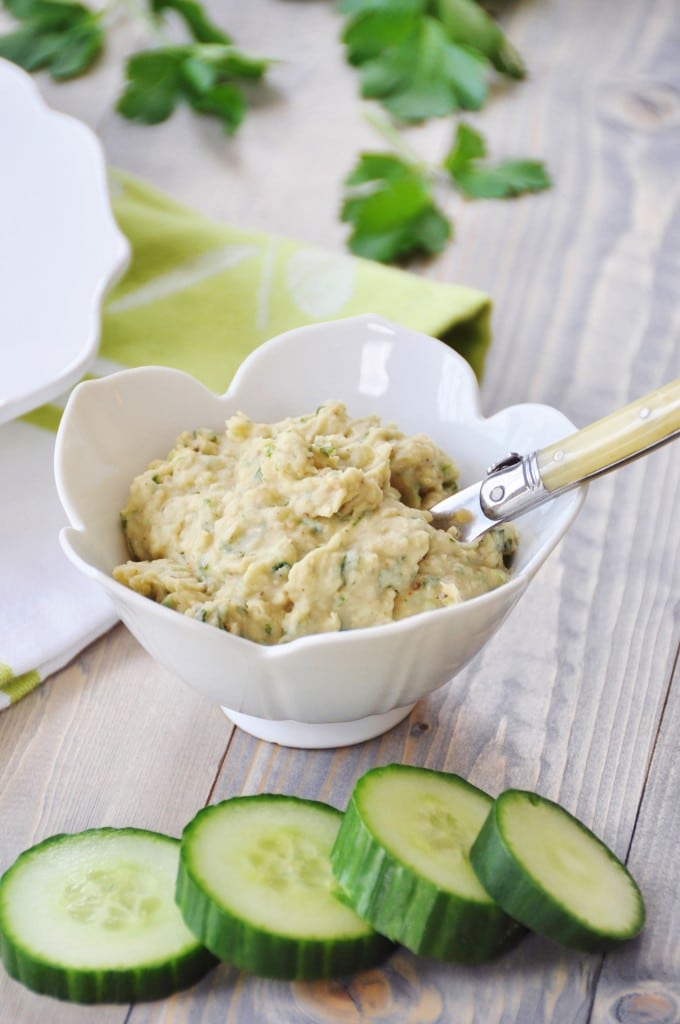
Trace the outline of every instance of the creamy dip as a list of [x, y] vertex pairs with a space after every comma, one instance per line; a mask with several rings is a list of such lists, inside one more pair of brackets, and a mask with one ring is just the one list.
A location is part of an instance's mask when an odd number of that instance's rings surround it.
[[132, 560], [114, 569], [114, 577], [137, 592], [188, 615], [262, 644], [276, 644], [309, 634], [383, 624], [429, 609], [454, 604], [499, 586], [509, 579], [508, 563], [517, 543], [512, 526], [498, 527], [473, 544], [459, 542], [455, 527], [443, 532], [430, 526], [428, 508], [456, 490], [458, 471], [452, 459], [423, 434], [408, 436], [374, 416], [351, 420], [343, 404], [329, 401], [313, 413], [271, 424], [255, 423], [240, 412], [228, 420], [223, 434], [203, 428], [182, 434], [167, 458], [155, 461], [133, 483], [121, 519]]

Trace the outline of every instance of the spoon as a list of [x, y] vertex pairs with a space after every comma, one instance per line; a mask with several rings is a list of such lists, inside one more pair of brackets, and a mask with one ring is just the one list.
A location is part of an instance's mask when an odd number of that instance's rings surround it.
[[455, 524], [461, 541], [472, 542], [498, 524], [518, 517], [568, 490], [630, 462], [680, 436], [680, 377], [643, 397], [559, 441], [525, 455], [513, 452], [489, 468], [484, 479], [448, 497], [431, 508], [433, 526], [443, 529]]

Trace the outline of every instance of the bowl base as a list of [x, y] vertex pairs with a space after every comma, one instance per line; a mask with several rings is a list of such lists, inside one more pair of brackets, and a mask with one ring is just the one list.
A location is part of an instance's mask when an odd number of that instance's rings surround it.
[[279, 721], [258, 718], [233, 711], [224, 707], [222, 709], [226, 715], [236, 726], [259, 739], [284, 746], [305, 749], [320, 749], [353, 745], [378, 736], [392, 728], [408, 716], [415, 705], [411, 704], [383, 713], [348, 722], [311, 724], [289, 720]]

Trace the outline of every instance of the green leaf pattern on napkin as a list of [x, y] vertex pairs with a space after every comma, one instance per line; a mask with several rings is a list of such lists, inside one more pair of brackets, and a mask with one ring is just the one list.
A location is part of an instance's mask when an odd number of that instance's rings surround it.
[[284, 237], [216, 223], [185, 208], [134, 179], [118, 173], [113, 177], [113, 207], [120, 226], [132, 242], [133, 256], [128, 273], [110, 297], [105, 310], [101, 355], [126, 366], [161, 363], [184, 369], [218, 392], [225, 391], [238, 366], [254, 348], [269, 338], [297, 326], [369, 312], [381, 314], [401, 324], [447, 340], [467, 358], [480, 377], [490, 337], [490, 304], [486, 295], [470, 288], [441, 282], [351, 256], [327, 251]]

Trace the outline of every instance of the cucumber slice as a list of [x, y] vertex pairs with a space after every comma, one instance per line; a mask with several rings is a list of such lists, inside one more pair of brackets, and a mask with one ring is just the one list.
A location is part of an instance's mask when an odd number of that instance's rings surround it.
[[471, 863], [482, 884], [505, 911], [531, 929], [569, 947], [588, 952], [605, 951], [638, 934], [643, 927], [645, 916], [644, 902], [638, 886], [624, 865], [586, 826], [559, 805], [534, 793], [520, 790], [507, 790], [498, 797], [471, 851]]
[[394, 947], [337, 898], [337, 889], [328, 857], [342, 820], [342, 813], [329, 805], [277, 793], [232, 798], [201, 810], [183, 832], [176, 897], [187, 925], [215, 955], [250, 973], [281, 979], [313, 980], [348, 974], [380, 963]]
[[357, 782], [330, 858], [334, 872], [350, 905], [382, 933], [416, 953], [447, 961], [475, 963], [491, 959], [515, 943], [525, 931], [498, 907], [478, 881], [469, 863], [469, 850], [492, 806], [492, 798], [456, 775], [406, 765], [394, 764], [368, 771]]
[[9, 974], [33, 991], [78, 1003], [126, 1002], [160, 998], [193, 984], [215, 964], [215, 960], [186, 928], [173, 899], [180, 845], [177, 839], [144, 830], [103, 828], [51, 837], [22, 853], [0, 880], [0, 955]]

